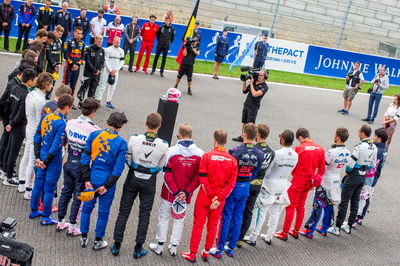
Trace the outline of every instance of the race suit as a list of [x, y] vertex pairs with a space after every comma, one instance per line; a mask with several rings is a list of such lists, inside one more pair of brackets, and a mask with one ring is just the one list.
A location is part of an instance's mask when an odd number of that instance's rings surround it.
[[[264, 161], [264, 157], [263, 153], [256, 149], [253, 144], [244, 144], [228, 151], [234, 157], [235, 157], [238, 163], [238, 170], [236, 184], [232, 192], [226, 200], [226, 202], [222, 212], [222, 217], [220, 235], [217, 244], [217, 248], [222, 251], [224, 250], [225, 244], [228, 240], [228, 246], [230, 249], [234, 249], [239, 238], [242, 224], [242, 218], [248, 196], [249, 197], [250, 183], [257, 175]], [[228, 234], [230, 234], [229, 239], [228, 238]]]
[[370, 206], [371, 199], [374, 194], [374, 188], [381, 174], [381, 171], [384, 165], [387, 151], [386, 150], [386, 143], [374, 143], [378, 150], [377, 155], [376, 167], [368, 170], [365, 176], [365, 184], [361, 190], [360, 199], [360, 204], [357, 217], [360, 219], [364, 219], [367, 212]]
[[247, 232], [251, 223], [254, 206], [257, 198], [260, 192], [264, 177], [265, 173], [271, 162], [274, 158], [275, 154], [274, 152], [266, 142], [265, 142], [255, 144], [255, 148], [259, 150], [263, 153], [265, 157], [264, 162], [261, 168], [256, 177], [250, 184], [250, 190], [248, 200], [247, 198], [245, 209], [243, 213], [243, 218], [241, 230], [239, 240], [243, 240], [243, 238]]
[[[124, 52], [122, 48], [118, 47], [111, 46], [105, 49], [105, 67], [102, 74], [102, 79], [98, 94], [97, 93], [96, 99], [101, 101], [104, 92], [106, 88], [108, 89], [107, 102], [111, 102], [118, 82], [119, 72], [122, 67], [123, 67], [124, 63]], [[112, 86], [107, 81], [111, 71], [115, 70], [115, 82]]]
[[[167, 163], [164, 169], [164, 182], [161, 193], [161, 199], [156, 237], [157, 242], [166, 242], [169, 222], [171, 215], [171, 210], [172, 204], [175, 198], [179, 193], [184, 192], [186, 196], [186, 203], [189, 204], [193, 194], [199, 185], [198, 172], [201, 158], [204, 152], [194, 144], [192, 140], [180, 140], [176, 145], [170, 148], [167, 153]], [[173, 245], [179, 245], [181, 240], [184, 224], [185, 216], [180, 219], [174, 219], [170, 242]]]
[[150, 218], [150, 214], [152, 209], [156, 190], [156, 179], [157, 173], [161, 171], [166, 162], [166, 154], [168, 150], [168, 143], [160, 138], [154, 133], [147, 132], [143, 135], [134, 134], [131, 138], [128, 147], [128, 152], [126, 157], [129, 170], [123, 189], [118, 216], [115, 227], [114, 234], [114, 241], [122, 243], [127, 221], [129, 217], [134, 201], [138, 195], [140, 200], [138, 229], [137, 227], [136, 243], [140, 245], [144, 243], [146, 238]]
[[322, 224], [322, 229], [325, 231], [333, 225], [334, 217], [334, 205], [338, 205], [340, 202], [341, 191], [340, 186], [340, 171], [348, 164], [350, 157], [350, 151], [343, 145], [333, 145], [333, 148], [326, 152], [325, 158], [326, 162], [326, 170], [322, 180], [321, 186], [316, 189], [314, 199], [312, 212], [309, 218], [305, 224], [305, 228], [312, 232], [315, 230], [322, 214], [322, 210], [324, 210], [324, 214]]
[[63, 51], [62, 43], [60, 39], [56, 39], [58, 40], [53, 40], [51, 44], [50, 45], [46, 45], [46, 50], [47, 48], [46, 54], [48, 54], [51, 56], [47, 56], [46, 59], [44, 70], [49, 73], [51, 73], [51, 74], [55, 72], [55, 67], [62, 64], [63, 58], [62, 49]]
[[143, 67], [143, 71], [145, 71], [146, 73], [149, 64], [152, 48], [153, 50], [154, 43], [158, 30], [158, 26], [155, 22], [152, 26], [150, 22], [148, 22], [143, 24], [140, 35], [141, 35], [142, 39], [142, 41], [137, 61], [136, 66], [136, 71], [139, 70], [144, 52], [146, 51], [146, 56], [145, 61]]
[[[207, 232], [204, 247], [205, 251], [209, 251], [213, 245], [215, 240], [218, 225], [221, 219], [222, 210], [226, 199], [231, 192], [235, 185], [237, 176], [237, 163], [236, 159], [226, 152], [223, 147], [217, 147], [209, 152], [204, 154], [200, 163], [199, 173], [200, 189], [196, 199], [194, 214], [194, 218], [190, 242], [190, 252], [193, 254], [197, 254], [201, 240], [204, 226], [207, 220]], [[211, 201], [216, 197], [220, 204], [217, 209], [210, 209]]]
[[279, 220], [283, 208], [290, 203], [288, 198], [287, 191], [290, 185], [289, 181], [291, 173], [298, 161], [298, 155], [294, 150], [288, 147], [282, 147], [275, 151], [275, 155], [265, 175], [260, 192], [256, 200], [250, 227], [249, 230], [250, 241], [255, 242], [262, 229], [269, 210], [270, 216], [268, 223], [268, 230], [266, 239], [271, 240], [273, 234], [276, 230]]
[[108, 221], [110, 210], [114, 197], [116, 187], [116, 183], [124, 170], [125, 157], [127, 149], [127, 145], [125, 140], [119, 136], [117, 131], [108, 128], [108, 129], [96, 131], [90, 134], [86, 142], [85, 148], [82, 154], [80, 162], [84, 182], [89, 182], [93, 185], [94, 189], [104, 186], [107, 190], [106, 194], [100, 195], [96, 192], [94, 199], [83, 203], [80, 225], [80, 231], [84, 234], [89, 233], [90, 217], [92, 212], [96, 204], [97, 200], [99, 201], [98, 214], [95, 233], [96, 237], [102, 238], [104, 236]]
[[325, 171], [325, 153], [322, 147], [316, 144], [309, 138], [294, 149], [298, 155], [298, 162], [292, 173], [293, 178], [292, 179], [290, 188], [288, 189], [288, 193], [290, 204], [286, 208], [286, 214], [282, 232], [288, 233], [292, 224], [295, 212], [296, 210], [296, 219], [294, 229], [298, 231], [301, 227], [303, 222], [305, 210], [304, 206], [309, 192], [312, 188], [312, 178], [314, 174], [321, 176], [323, 176]]
[[66, 127], [66, 133], [68, 144], [68, 158], [63, 168], [64, 170], [64, 181], [62, 190], [58, 205], [58, 219], [61, 220], [66, 216], [68, 205], [73, 195], [74, 195], [70, 213], [69, 221], [72, 225], [76, 223], [79, 209], [81, 205], [81, 201], [76, 196], [76, 194], [84, 190], [84, 186], [80, 164], [80, 160], [88, 138], [91, 133], [100, 129], [100, 128], [93, 123], [90, 118], [82, 115], [75, 119], [68, 121]]
[[57, 187], [57, 183], [61, 173], [62, 167], [62, 151], [65, 140], [65, 127], [66, 125], [65, 116], [58, 111], [45, 115], [41, 120], [38, 126], [37, 131], [34, 137], [34, 144], [35, 158], [42, 160], [46, 167], [45, 169], [38, 168], [36, 172], [35, 182], [32, 194], [30, 205], [32, 211], [36, 211], [38, 209], [40, 196], [44, 191], [43, 204], [43, 215], [46, 217], [50, 217], [52, 210], [52, 204], [54, 196], [54, 192]]
[[[104, 67], [105, 59], [105, 54], [104, 49], [93, 44], [88, 48], [86, 49], [85, 58], [85, 64], [83, 76], [83, 82], [79, 90], [78, 94], [78, 98], [82, 101], [85, 97], [86, 91], [88, 88], [88, 97], [94, 97], [96, 92], [97, 87], [99, 83], [101, 75], [101, 72]], [[96, 76], [97, 70], [99, 72]]]
[[[64, 57], [66, 61], [64, 69], [64, 80], [62, 84], [69, 85], [72, 90], [72, 96], [74, 94], [80, 71], [80, 66], [82, 65], [84, 57], [85, 44], [80, 40], [79, 41], [74, 38], [64, 43]], [[75, 71], [72, 71], [72, 67], [76, 64], [79, 68]]]
[[20, 162], [19, 169], [19, 182], [22, 192], [24, 188], [30, 195], [32, 189], [34, 177], [34, 163], [35, 159], [34, 146], [34, 137], [38, 127], [38, 125], [42, 117], [41, 113], [43, 108], [46, 103], [45, 92], [38, 89], [36, 89], [27, 95], [25, 105], [26, 116], [28, 121], [26, 129], [26, 140], [23, 157]]
[[358, 210], [361, 191], [365, 183], [365, 177], [367, 170], [374, 168], [376, 166], [377, 156], [377, 148], [370, 138], [362, 140], [362, 142], [355, 146], [354, 150], [346, 167], [346, 172], [347, 176], [344, 178], [342, 186], [341, 201], [338, 207], [338, 212], [336, 220], [336, 227], [340, 228], [344, 221], [346, 216], [348, 206], [350, 200], [350, 214], [348, 220], [348, 225], [352, 225], [355, 221]]

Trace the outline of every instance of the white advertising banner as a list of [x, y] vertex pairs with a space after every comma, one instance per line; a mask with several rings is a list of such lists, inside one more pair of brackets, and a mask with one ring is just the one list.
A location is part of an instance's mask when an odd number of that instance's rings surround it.
[[[308, 44], [299, 43], [295, 42], [277, 39], [269, 38], [268, 41], [269, 46], [266, 63], [264, 67], [267, 69], [279, 70], [298, 73], [304, 73], [304, 69], [308, 52], [309, 46]], [[240, 55], [242, 53], [255, 37], [254, 35], [249, 35], [243, 34], [242, 37], [240, 49]], [[241, 65], [246, 66], [252, 66], [254, 59], [254, 53], [255, 52], [251, 51], [244, 59]]]

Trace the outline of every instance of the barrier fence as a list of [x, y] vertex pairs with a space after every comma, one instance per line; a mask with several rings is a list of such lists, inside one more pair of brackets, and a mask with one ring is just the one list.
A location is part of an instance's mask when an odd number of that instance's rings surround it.
[[[270, 38], [268, 42], [270, 46], [265, 67], [268, 69], [325, 76], [330, 77], [343, 78], [351, 69], [355, 61], [361, 61], [361, 69], [367, 82], [372, 80], [378, 70], [380, 65], [386, 66], [387, 70], [386, 72], [390, 79], [390, 84], [396, 85], [400, 85], [400, 60], [392, 58], [359, 53], [289, 41]], [[231, 63], [240, 56], [247, 46], [256, 36], [237, 33], [229, 33], [229, 50], [224, 62]], [[222, 32], [217, 30], [201, 28], [202, 34], [200, 49], [201, 52], [197, 59], [209, 61], [214, 61], [214, 56], [217, 38]], [[176, 24], [172, 24], [176, 31], [175, 40], [171, 45], [169, 55], [172, 56], [177, 56], [181, 45], [181, 41], [187, 25]], [[18, 37], [18, 10], [23, 1], [10, 1], [16, 12], [10, 37]], [[251, 65], [253, 61], [252, 53], [244, 58], [242, 65]], [[69, 11], [74, 19], [80, 15], [80, 10], [70, 8]], [[107, 24], [115, 19], [115, 15], [108, 14], [104, 14]], [[125, 25], [130, 24], [131, 18], [127, 16], [121, 16], [122, 22]], [[33, 27], [30, 33], [30, 38], [34, 39], [36, 31], [37, 22]], [[98, 15], [93, 11], [88, 11], [87, 16], [89, 20]], [[139, 27], [149, 20], [146, 19], [139, 19]], [[107, 44], [107, 37], [105, 33], [103, 45]], [[42, 5], [34, 3], [36, 10]], [[52, 6], [55, 12], [61, 8]], [[138, 44], [135, 50], [139, 50], [141, 44]], [[163, 22], [155, 22], [160, 26]], [[88, 45], [88, 36], [85, 41]], [[152, 51], [155, 53], [155, 46]]]

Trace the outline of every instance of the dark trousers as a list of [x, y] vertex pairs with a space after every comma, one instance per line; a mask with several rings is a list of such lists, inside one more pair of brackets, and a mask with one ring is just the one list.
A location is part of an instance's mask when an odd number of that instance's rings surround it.
[[72, 94], [73, 96], [76, 88], [76, 86], [79, 76], [80, 72], [80, 67], [78, 70], [74, 71], [72, 71], [72, 70], [68, 63], [66, 63], [64, 69], [64, 79], [63, 83], [66, 85], [69, 85], [72, 91]]
[[376, 117], [378, 113], [379, 109], [379, 105], [382, 98], [382, 94], [375, 93], [371, 93], [369, 98], [368, 113], [368, 117], [370, 120], [374, 120]]
[[243, 217], [241, 230], [239, 238], [239, 240], [243, 240], [243, 239], [249, 228], [252, 220], [253, 210], [258, 196], [260, 192], [261, 186], [259, 185], [250, 185], [250, 193], [248, 199], [247, 199], [245, 208], [243, 213]]
[[18, 37], [16, 45], [16, 51], [19, 51], [21, 48], [22, 37], [24, 37], [24, 41], [23, 45], [22, 50], [24, 50], [27, 48], [28, 44], [29, 34], [32, 27], [26, 27], [18, 26]]
[[142, 244], [145, 242], [150, 219], [150, 215], [153, 205], [156, 188], [156, 177], [155, 173], [149, 180], [140, 179], [135, 177], [133, 169], [131, 167], [123, 188], [118, 217], [116, 223], [114, 233], [114, 240], [118, 242], [122, 243], [126, 226], [132, 207], [137, 196], [139, 195], [140, 202], [139, 211], [139, 218], [137, 230], [136, 241], [137, 244]]
[[6, 150], [9, 142], [10, 134], [10, 133], [5, 130], [5, 127], [9, 124], [9, 120], [3, 120], [3, 133], [0, 140], [0, 169], [4, 171], [5, 171], [5, 167], [3, 167], [3, 162], [5, 155]]
[[5, 29], [2, 27], [0, 27], [0, 37], [2, 34], [4, 30], [4, 49], [7, 51], [9, 51], [9, 39], [10, 29]]
[[70, 223], [75, 224], [77, 219], [78, 212], [81, 204], [81, 202], [76, 195], [80, 192], [84, 190], [84, 184], [82, 180], [81, 174], [80, 165], [75, 165], [71, 163], [66, 163], [64, 167], [64, 181], [62, 190], [60, 198], [58, 204], [58, 218], [62, 219], [66, 216], [68, 205], [73, 196], [73, 202], [71, 208], [69, 220]]
[[7, 178], [10, 179], [13, 177], [13, 174], [15, 166], [16, 161], [18, 157], [21, 146], [25, 137], [25, 131], [26, 127], [25, 125], [22, 125], [15, 127], [11, 130], [9, 139], [6, 151], [3, 160], [3, 169], [6, 173]]
[[133, 42], [131, 45], [127, 40], [125, 40], [123, 48], [125, 56], [126, 56], [128, 51], [129, 51], [130, 56], [129, 59], [129, 70], [132, 70], [133, 65], [134, 61], [136, 46], [137, 42]]
[[253, 68], [263, 68], [265, 61], [266, 60], [257, 59], [254, 61]]
[[359, 204], [360, 194], [365, 182], [365, 177], [363, 176], [349, 175], [351, 176], [347, 176], [344, 182], [341, 194], [341, 201], [338, 207], [338, 212], [336, 220], [336, 226], [339, 227], [342, 225], [345, 219], [349, 203], [350, 201], [350, 214], [348, 220], [348, 225], [351, 226], [355, 221], [357, 215]]
[[157, 65], [160, 54], [162, 53], [162, 61], [160, 69], [160, 73], [163, 73], [164, 71], [165, 66], [168, 53], [169, 49], [169, 47], [163, 47], [157, 46], [156, 50], [156, 54], [153, 63], [152, 72], [155, 72]]
[[62, 44], [63, 46], [68, 36], [68, 33], [66, 29], [65, 29], [63, 34], [61, 38]]
[[100, 80], [100, 74], [93, 77], [86, 77], [81, 86], [78, 93], [78, 98], [83, 100], [85, 97], [86, 91], [88, 91], [88, 97], [95, 97], [96, 90]]

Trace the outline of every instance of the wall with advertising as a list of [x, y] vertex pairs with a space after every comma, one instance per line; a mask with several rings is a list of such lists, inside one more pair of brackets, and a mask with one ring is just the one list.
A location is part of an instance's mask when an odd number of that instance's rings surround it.
[[[360, 61], [362, 70], [367, 81], [371, 81], [378, 70], [380, 65], [384, 65], [388, 68], [386, 72], [390, 79], [390, 84], [396, 85], [400, 85], [400, 60], [395, 59], [334, 49], [277, 39], [268, 39], [269, 47], [267, 59], [265, 66], [268, 69], [279, 70], [298, 73], [302, 73], [332, 77], [343, 78], [350, 70], [355, 61]], [[231, 63], [239, 57], [256, 36], [251, 35], [234, 33], [228, 33], [229, 45], [228, 55], [223, 62]], [[197, 58], [201, 60], [213, 61], [215, 50], [217, 37], [221, 34], [221, 31], [201, 28], [202, 36], [200, 47], [201, 53]], [[171, 46], [169, 56], [177, 56], [182, 42], [182, 38], [187, 25], [175, 24], [176, 34], [175, 40]], [[18, 37], [18, 27], [17, 20], [19, 15], [18, 10], [21, 4], [26, 3], [21, 1], [10, 1], [16, 10], [16, 14], [10, 36], [14, 37]], [[242, 65], [252, 65], [254, 57], [254, 52], [249, 52], [243, 60]], [[80, 11], [76, 9], [68, 9], [74, 19], [79, 16]], [[113, 21], [115, 15], [105, 14], [104, 17], [108, 23]], [[130, 23], [130, 17], [126, 16], [121, 16], [123, 25]], [[98, 15], [96, 12], [88, 11], [87, 14], [89, 20]], [[36, 31], [36, 24], [30, 32], [30, 38], [34, 39]], [[140, 26], [147, 22], [146, 18], [138, 20]], [[34, 5], [37, 10], [41, 5], [35, 3]], [[107, 36], [105, 36], [104, 45], [107, 43]], [[59, 11], [60, 7], [52, 7], [54, 9]], [[135, 48], [139, 50], [140, 44]], [[157, 22], [159, 26], [163, 22]], [[152, 52], [155, 53], [155, 46]], [[86, 42], [88, 45], [88, 36]]]

